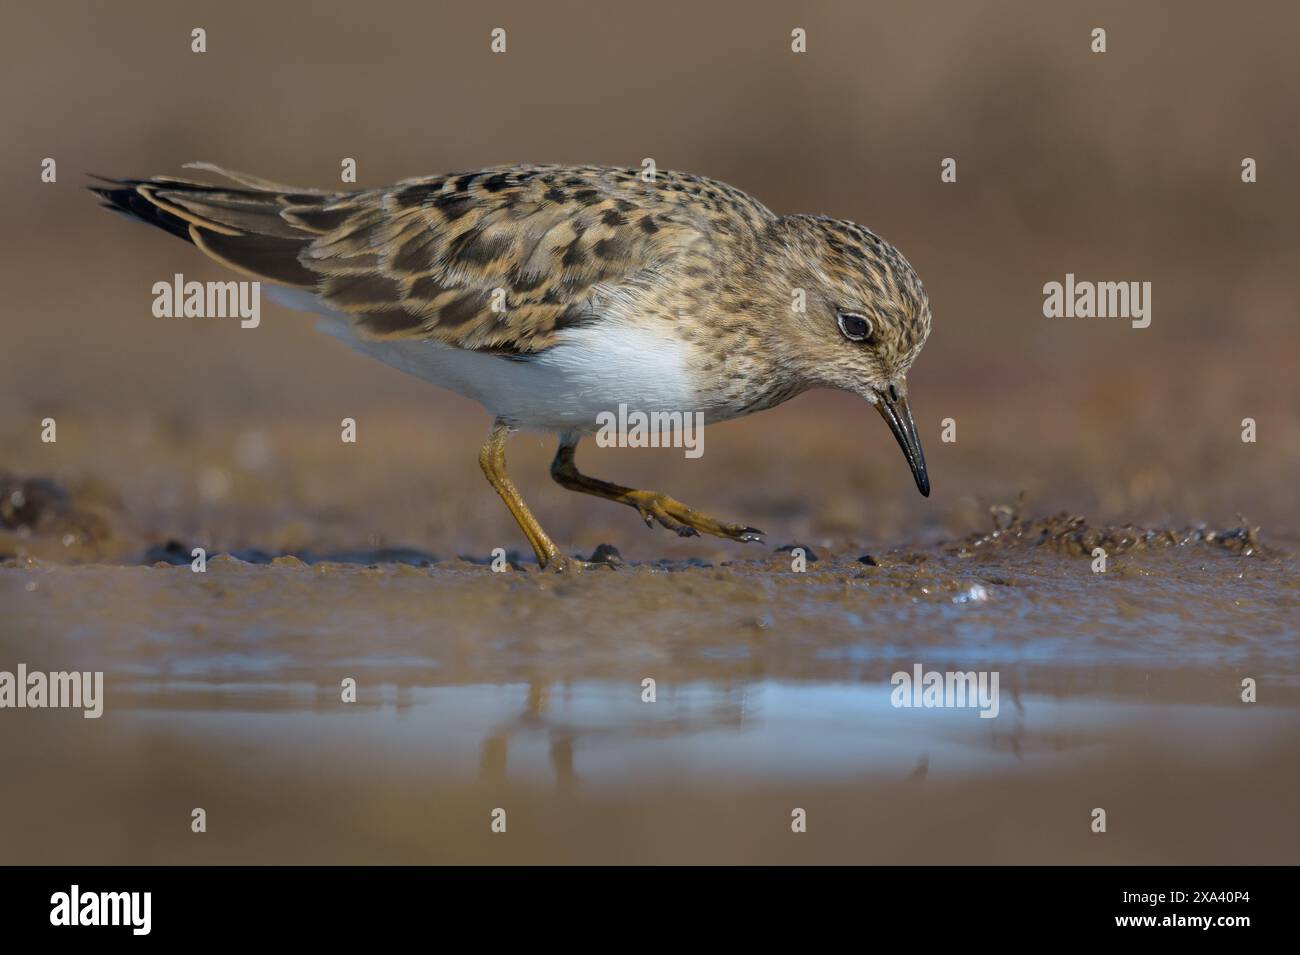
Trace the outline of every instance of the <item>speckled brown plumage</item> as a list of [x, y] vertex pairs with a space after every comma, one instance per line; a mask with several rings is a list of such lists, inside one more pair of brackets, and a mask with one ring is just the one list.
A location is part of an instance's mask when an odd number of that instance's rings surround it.
[[928, 334], [929, 312], [914, 273], [898, 253], [867, 230], [848, 222], [809, 216], [778, 217], [746, 193], [712, 179], [664, 170], [645, 182], [637, 170], [590, 166], [509, 166], [408, 180], [383, 189], [328, 193], [290, 187], [205, 164], [194, 165], [229, 177], [244, 188], [229, 188], [170, 177], [118, 181], [100, 194], [137, 215], [147, 203], [185, 229], [194, 243], [218, 261], [265, 279], [314, 291], [356, 321], [360, 333], [373, 338], [432, 338], [463, 348], [531, 353], [554, 345], [557, 330], [600, 318], [602, 296], [637, 293], [669, 283], [673, 291], [651, 305], [666, 316], [709, 313], [736, 319], [735, 344], [754, 341], [760, 306], [790, 312], [789, 288], [763, 287], [763, 271], [789, 251], [809, 258], [845, 286], [864, 285], [883, 303], [898, 303], [901, 323], [897, 359], [905, 359]]

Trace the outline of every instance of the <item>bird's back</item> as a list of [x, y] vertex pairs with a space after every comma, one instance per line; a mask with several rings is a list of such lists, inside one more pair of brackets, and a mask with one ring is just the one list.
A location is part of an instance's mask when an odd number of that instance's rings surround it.
[[602, 320], [598, 299], [674, 271], [701, 276], [710, 269], [709, 248], [719, 243], [742, 242], [766, 228], [776, 217], [748, 194], [722, 182], [684, 173], [595, 166], [513, 165], [406, 180], [386, 188], [342, 193], [300, 189], [198, 163], [236, 184], [225, 186], [168, 177], [114, 181], [96, 191], [113, 207], [189, 240], [215, 260], [270, 282], [310, 291], [329, 309], [349, 316], [359, 336], [376, 339], [431, 339], [461, 348], [524, 355], [550, 348], [564, 329]]

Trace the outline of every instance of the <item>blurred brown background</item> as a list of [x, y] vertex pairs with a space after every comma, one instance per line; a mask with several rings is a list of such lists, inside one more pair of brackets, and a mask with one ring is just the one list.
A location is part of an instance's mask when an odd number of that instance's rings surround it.
[[[5, 211], [0, 339], [0, 471], [52, 476], [110, 505], [120, 557], [170, 536], [273, 549], [403, 543], [445, 553], [524, 544], [478, 473], [474, 450], [490, 422], [481, 409], [353, 353], [311, 330], [312, 318], [264, 302], [262, 326], [151, 317], [151, 284], [178, 271], [201, 281], [223, 274], [186, 244], [104, 213], [82, 189], [84, 171], [124, 176], [172, 173], [196, 158], [307, 186], [337, 187], [341, 158], [357, 159], [360, 186], [508, 161], [656, 164], [707, 174], [749, 190], [777, 211], [826, 213], [861, 221], [898, 245], [918, 269], [933, 302], [936, 328], [911, 377], [936, 494], [917, 498], [900, 455], [877, 417], [849, 395], [808, 395], [766, 414], [709, 430], [704, 458], [688, 462], [676, 451], [582, 453], [589, 472], [658, 489], [768, 530], [773, 544], [797, 537], [860, 544], [959, 533], [987, 525], [987, 507], [1026, 492], [1031, 510], [1080, 509], [1096, 520], [1231, 524], [1239, 511], [1275, 540], [1294, 536], [1300, 456], [1296, 441], [1300, 217], [1294, 45], [1300, 10], [1282, 3], [875, 2], [871, 3], [172, 3], [8, 3], [0, 43], [0, 201]], [[614, 539], [629, 556], [738, 554], [735, 546], [647, 533], [626, 510], [559, 491], [544, 474], [552, 443], [525, 436], [512, 443], [512, 470], [543, 521], [570, 550]], [[1069, 272], [1082, 279], [1152, 281], [1154, 322], [1141, 331], [1120, 320], [1046, 320], [1041, 287]], [[359, 444], [339, 443], [338, 421], [358, 419]], [[39, 420], [57, 417], [59, 443], [40, 444]], [[189, 52], [192, 27], [207, 28], [208, 53]], [[956, 418], [958, 443], [939, 443], [939, 421]], [[958, 183], [940, 183], [940, 160], [958, 159]], [[1258, 444], [1240, 442], [1241, 418], [1258, 420]], [[1089, 52], [1092, 27], [1109, 31], [1105, 55]], [[808, 53], [790, 53], [790, 30], [807, 29]], [[508, 30], [508, 53], [489, 52], [489, 32]], [[40, 161], [58, 160], [58, 184], [40, 182]], [[1239, 181], [1245, 156], [1259, 161], [1257, 184]]]

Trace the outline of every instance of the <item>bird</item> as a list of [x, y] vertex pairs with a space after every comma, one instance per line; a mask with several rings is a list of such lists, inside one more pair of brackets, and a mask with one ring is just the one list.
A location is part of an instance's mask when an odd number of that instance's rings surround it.
[[725, 421], [774, 407], [813, 387], [853, 392], [878, 409], [899, 445], [921, 495], [930, 495], [929, 477], [905, 378], [931, 331], [930, 301], [914, 269], [895, 247], [855, 222], [822, 215], [776, 214], [738, 187], [686, 172], [591, 165], [512, 164], [403, 180], [389, 187], [338, 191], [298, 188], [203, 162], [185, 164], [204, 177], [94, 178], [103, 205], [186, 240], [211, 259], [261, 282], [273, 301], [318, 315], [318, 327], [366, 355], [481, 403], [494, 419], [478, 460], [487, 479], [512, 513], [543, 569], [568, 572], [587, 565], [564, 554], [538, 523], [507, 473], [505, 448], [512, 431], [538, 430], [559, 435], [550, 474], [567, 489], [619, 502], [681, 536], [712, 535], [739, 542], [762, 541], [764, 533], [751, 526], [719, 521], [669, 496], [592, 478], [577, 469], [576, 447], [613, 408], [696, 414], [703, 423]]

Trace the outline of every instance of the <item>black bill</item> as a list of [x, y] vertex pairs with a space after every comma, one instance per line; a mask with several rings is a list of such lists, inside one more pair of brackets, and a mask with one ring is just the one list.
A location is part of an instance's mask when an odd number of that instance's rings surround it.
[[930, 485], [924, 455], [911, 411], [906, 397], [898, 395], [895, 389], [891, 388], [888, 392], [878, 392], [877, 409], [885, 419], [890, 429], [904, 453], [913, 474], [918, 489], [922, 495], [928, 497], [930, 492]]

